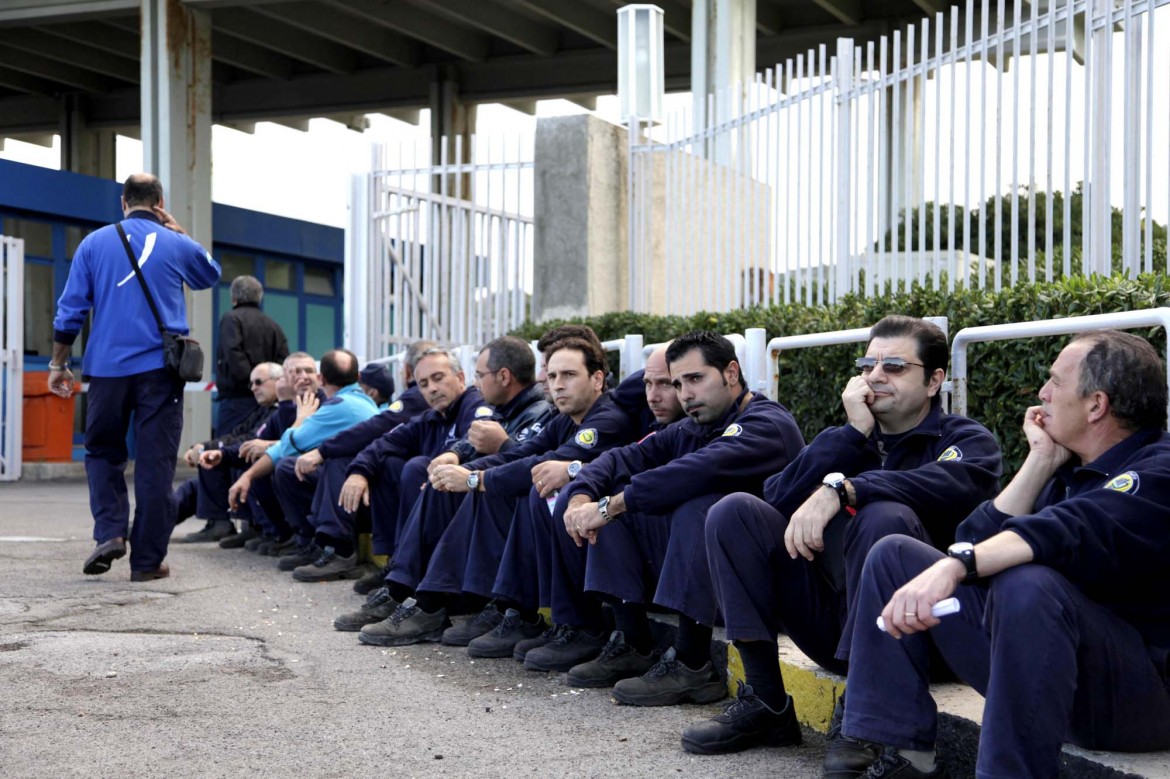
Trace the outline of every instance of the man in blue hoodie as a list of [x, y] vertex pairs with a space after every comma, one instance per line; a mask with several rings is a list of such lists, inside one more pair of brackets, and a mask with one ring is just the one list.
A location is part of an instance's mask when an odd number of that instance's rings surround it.
[[[1148, 751], [1170, 749], [1170, 601], [1165, 588], [1165, 563], [1170, 552], [1170, 434], [1166, 434], [1168, 389], [1164, 364], [1150, 344], [1132, 334], [1106, 330], [1079, 334], [1061, 351], [1023, 424], [1029, 452], [1020, 470], [999, 496], [982, 504], [957, 527], [956, 542], [945, 553], [908, 536], [892, 536], [875, 545], [866, 561], [857, 596], [860, 623], [853, 635], [843, 737], [832, 742], [825, 763], [898, 779], [948, 776], [945, 766], [935, 761], [936, 714], [927, 679], [932, 644], [954, 671], [986, 697], [976, 770], [980, 779], [1054, 777], [1060, 773], [1061, 745], [1066, 740], [1091, 750]], [[931, 615], [933, 605], [953, 595], [959, 601], [960, 612], [940, 618]], [[889, 635], [873, 627], [879, 613]]]
[[[93, 311], [92, 327], [85, 348], [81, 373], [89, 379], [85, 440], [87, 473], [96, 547], [82, 567], [85, 574], [106, 573], [114, 560], [124, 557], [129, 534], [132, 581], [149, 581], [170, 575], [164, 560], [176, 516], [171, 494], [183, 421], [183, 381], [165, 367], [162, 334], [115, 226], [110, 224], [86, 236], [75, 253], [54, 322], [54, 342], [48, 380], [50, 392], [69, 398], [74, 378], [67, 361], [88, 314]], [[162, 184], [155, 176], [141, 172], [126, 179], [120, 204], [125, 218], [122, 226], [167, 332], [188, 334], [183, 284], [198, 291], [212, 287], [220, 277], [220, 267], [205, 249], [185, 235], [180, 225], [165, 210]], [[130, 531], [128, 491], [124, 476], [128, 456], [126, 436], [133, 417], [137, 442], [135, 520]]]

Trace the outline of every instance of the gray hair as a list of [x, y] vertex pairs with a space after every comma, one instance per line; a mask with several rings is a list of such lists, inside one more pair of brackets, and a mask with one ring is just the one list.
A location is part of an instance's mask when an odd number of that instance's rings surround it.
[[419, 356], [419, 361], [426, 357], [442, 355], [446, 357], [449, 363], [450, 370], [455, 374], [461, 373], [463, 369], [462, 365], [456, 352], [439, 346], [426, 349]]
[[1078, 386], [1079, 395], [1083, 398], [1096, 391], [1103, 391], [1109, 398], [1111, 415], [1117, 418], [1125, 429], [1134, 430], [1146, 428], [1163, 429], [1167, 422], [1168, 389], [1164, 365], [1159, 355], [1145, 339], [1130, 333], [1107, 329], [1082, 332], [1072, 339], [1072, 343], [1088, 341], [1091, 345], [1081, 362]]
[[263, 287], [255, 277], [248, 275], [241, 275], [232, 280], [230, 291], [231, 299], [237, 303], [260, 303], [263, 296]]
[[415, 367], [424, 354], [439, 347], [437, 342], [429, 340], [417, 340], [408, 346], [404, 359], [404, 364], [413, 371]]

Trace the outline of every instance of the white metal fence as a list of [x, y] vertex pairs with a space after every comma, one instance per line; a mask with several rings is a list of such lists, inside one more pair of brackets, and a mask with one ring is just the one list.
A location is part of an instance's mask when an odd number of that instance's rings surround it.
[[[375, 152], [374, 171], [355, 185], [352, 236], [347, 259], [347, 339], [361, 355], [380, 358], [421, 337], [452, 344], [482, 343], [520, 325], [528, 316], [532, 291], [533, 253], [533, 149], [531, 140], [517, 136], [506, 140], [473, 137], [465, 160], [462, 138], [442, 142], [443, 155], [439, 165], [430, 165], [431, 141], [379, 147]], [[453, 160], [446, 159], [447, 148], [454, 149]]]
[[14, 481], [20, 478], [22, 465], [23, 364], [24, 342], [24, 261], [23, 240], [0, 235], [0, 286], [4, 293], [0, 301], [0, 481]]
[[824, 304], [851, 290], [874, 295], [890, 284], [917, 282], [951, 290], [957, 285], [994, 287], [1063, 275], [1166, 270], [1166, 227], [1170, 198], [1170, 13], [1170, 0], [971, 0], [861, 48], [846, 39], [783, 63], [732, 94], [737, 119], [694, 133], [688, 113], [673, 117], [632, 150], [631, 309], [681, 313], [793, 301]]

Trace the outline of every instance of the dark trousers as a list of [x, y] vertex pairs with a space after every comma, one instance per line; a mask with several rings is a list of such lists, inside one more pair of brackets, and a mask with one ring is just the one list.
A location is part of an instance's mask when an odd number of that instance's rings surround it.
[[[420, 456], [408, 460], [394, 457], [387, 458], [376, 478], [370, 479], [370, 512], [373, 554], [395, 556], [400, 528], [404, 524], [415, 501], [419, 495], [419, 489], [426, 481], [426, 468], [431, 458]], [[404, 503], [407, 511], [402, 511]]]
[[313, 540], [314, 528], [310, 518], [316, 486], [320, 476], [320, 469], [312, 473], [303, 481], [299, 480], [295, 472], [295, 455], [279, 459], [271, 476], [272, 486], [286, 522], [298, 539], [302, 546], [308, 546]]
[[172, 498], [175, 504], [175, 520], [176, 524], [180, 523], [189, 518], [196, 515], [198, 486], [197, 479], [193, 477], [186, 480], [175, 489]]
[[210, 469], [198, 468], [196, 477], [197, 489], [197, 497], [196, 516], [208, 520], [229, 520], [229, 513], [228, 492], [236, 476], [232, 469], [221, 466]]
[[[552, 535], [557, 530], [546, 499], [541, 497], [534, 487], [526, 497], [519, 500], [514, 511], [491, 594], [517, 604], [524, 609], [533, 611], [550, 602], [551, 581]], [[564, 492], [556, 501], [556, 507], [562, 516], [567, 499]]]
[[328, 458], [317, 470], [318, 479], [311, 507], [310, 517], [317, 533], [337, 539], [356, 539], [357, 534], [356, 521], [357, 512], [351, 513], [344, 510], [338, 503], [341, 490], [346, 478], [346, 471], [353, 458], [349, 457]]
[[247, 499], [247, 504], [253, 521], [259, 525], [261, 532], [265, 535], [280, 539], [286, 539], [293, 535], [292, 529], [285, 520], [283, 511], [276, 496], [271, 477], [266, 476], [254, 480]]
[[[394, 558], [386, 579], [415, 590], [429, 571], [435, 549], [464, 503], [465, 494], [440, 492], [428, 487], [416, 499], [399, 531]], [[459, 573], [460, 579], [463, 571], [461, 566]]]
[[212, 437], [220, 437], [229, 433], [236, 427], [245, 421], [259, 407], [253, 395], [249, 394], [241, 397], [230, 397], [218, 396], [216, 402], [216, 421]]
[[989, 587], [961, 585], [956, 592], [962, 611], [946, 617], [934, 629], [895, 640], [872, 624], [895, 591], [944, 555], [927, 544], [901, 535], [878, 541], [867, 558], [856, 598], [859, 624], [853, 635], [844, 733], [904, 749], [932, 750], [936, 740], [936, 708], [927, 688], [930, 644], [934, 643], [952, 670], [986, 697], [977, 768], [979, 779], [1049, 778], [1058, 776], [1061, 744], [1066, 739], [1092, 750], [1158, 751], [1170, 747], [1170, 693], [1161, 669], [1156, 666], [1135, 627], [1089, 599], [1059, 573], [1040, 565], [1021, 565], [992, 577]]
[[[183, 421], [182, 383], [164, 368], [124, 377], [91, 377], [87, 397], [87, 421], [85, 434], [86, 470], [89, 487], [91, 512], [95, 520], [94, 539], [99, 543], [118, 537], [128, 537], [130, 544], [130, 568], [136, 571], [152, 570], [160, 565], [166, 556], [169, 539], [175, 523], [175, 506], [172, 500], [172, 488]], [[134, 479], [135, 499], [134, 524], [130, 526], [128, 488], [124, 477], [128, 456], [126, 441], [132, 418], [137, 442], [137, 454]]]
[[465, 497], [437, 544], [425, 575], [418, 585], [417, 590], [455, 594], [466, 592], [490, 598], [518, 498], [493, 494], [473, 492]]

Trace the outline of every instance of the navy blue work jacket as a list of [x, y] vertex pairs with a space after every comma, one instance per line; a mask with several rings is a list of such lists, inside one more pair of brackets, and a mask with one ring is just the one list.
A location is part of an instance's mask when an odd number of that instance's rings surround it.
[[340, 432], [324, 442], [318, 448], [318, 452], [326, 459], [356, 455], [379, 438], [399, 425], [404, 424], [420, 416], [430, 409], [416, 383], [411, 383], [399, 398], [389, 405], [387, 409], [360, 423]]
[[[486, 417], [499, 423], [510, 437], [502, 444], [499, 451], [504, 452], [538, 434], [543, 427], [557, 413], [555, 407], [547, 401], [543, 389], [538, 385], [532, 384], [507, 403]], [[460, 463], [465, 463], [477, 457], [477, 452], [468, 440], [458, 440], [448, 450], [458, 455]]]

